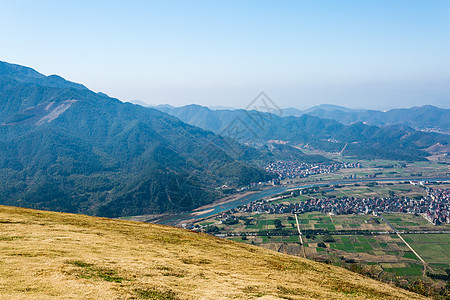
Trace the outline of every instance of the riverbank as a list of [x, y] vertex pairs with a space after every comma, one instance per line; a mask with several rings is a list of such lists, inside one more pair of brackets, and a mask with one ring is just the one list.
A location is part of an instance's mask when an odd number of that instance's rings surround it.
[[338, 184], [347, 184], [369, 182], [386, 182], [417, 181], [449, 181], [450, 177], [439, 178], [429, 177], [403, 177], [401, 178], [368, 178], [322, 181], [317, 181], [319, 182], [303, 185], [285, 185], [274, 187], [267, 187], [261, 191], [254, 192], [246, 196], [238, 197], [225, 202], [217, 202], [221, 204], [213, 205], [214, 204], [208, 205], [208, 211], [200, 215], [193, 215], [192, 212], [170, 216], [166, 218], [162, 218], [154, 222], [162, 224], [176, 226], [182, 226], [182, 224], [197, 222], [217, 214], [250, 202], [265, 198], [276, 196], [276, 195], [290, 190]]
[[306, 188], [318, 186], [364, 182], [382, 182], [417, 181], [449, 181], [450, 177], [443, 177], [439, 178], [435, 177], [420, 177], [387, 178], [367, 178], [353, 179], [329, 180], [318, 181], [303, 185], [296, 185], [296, 184], [277, 186], [266, 186], [257, 191], [248, 191], [243, 193], [231, 195], [217, 200], [210, 204], [200, 207], [188, 212], [177, 214], [150, 215], [127, 217], [127, 220], [141, 221], [174, 226], [181, 226], [188, 223], [197, 222], [202, 219], [205, 219], [209, 217], [247, 203], [267, 197], [272, 197], [280, 193], [293, 189]]
[[261, 191], [262, 190], [257, 190], [253, 191], [249, 191], [242, 193], [237, 194], [233, 194], [229, 196], [215, 200], [213, 203], [202, 206], [195, 209], [192, 211], [195, 212], [200, 211], [207, 210], [213, 207], [233, 201], [237, 200], [244, 197]]
[[[231, 202], [239, 201], [244, 198], [256, 194], [275, 188], [272, 186], [265, 186], [257, 190], [247, 191], [230, 195], [216, 200], [210, 204], [204, 205], [193, 210], [189, 212], [178, 214], [157, 214], [141, 215], [126, 217], [122, 217], [117, 219], [145, 222], [167, 224], [165, 220], [181, 215], [187, 218], [182, 220], [184, 223], [192, 221], [188, 216], [192, 216], [193, 219], [197, 219], [200, 216], [211, 213], [215, 210], [215, 207], [220, 207], [227, 204]], [[181, 222], [176, 224], [172, 224], [170, 225], [180, 226]]]

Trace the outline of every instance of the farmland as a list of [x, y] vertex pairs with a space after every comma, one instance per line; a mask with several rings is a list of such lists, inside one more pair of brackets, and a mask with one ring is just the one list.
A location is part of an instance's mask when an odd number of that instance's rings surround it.
[[[433, 225], [420, 214], [392, 213], [383, 213], [383, 217], [400, 233], [404, 239], [426, 263], [425, 266], [421, 261], [378, 214], [349, 214], [337, 215], [312, 212], [297, 214], [303, 244], [301, 244], [294, 215], [290, 213], [237, 212], [214, 216], [202, 221], [202, 229], [215, 228], [214, 233], [235, 241], [256, 245], [276, 251], [351, 268], [359, 268], [371, 276], [384, 280], [403, 282], [412, 282], [417, 278], [424, 278], [426, 273], [443, 274], [450, 266], [450, 224]], [[422, 186], [403, 183], [379, 183], [372, 184], [354, 184], [327, 186], [311, 189], [303, 194], [276, 200], [270, 203], [291, 205], [320, 197], [388, 197], [394, 195], [398, 197], [408, 197], [418, 199], [427, 195]], [[432, 186], [436, 189], [449, 188], [448, 183]]]
[[439, 161], [433, 161], [411, 162], [409, 163], [390, 160], [374, 159], [376, 160], [360, 160], [331, 153], [319, 151], [310, 151], [302, 149], [305, 153], [312, 154], [319, 154], [331, 159], [345, 163], [360, 163], [362, 167], [356, 168], [342, 169], [335, 173], [311, 175], [310, 177], [304, 178], [286, 179], [283, 183], [298, 184], [309, 182], [328, 181], [352, 178], [370, 178], [374, 176], [377, 178], [398, 178], [407, 177], [411, 178], [423, 176], [428, 177], [439, 177], [449, 175], [449, 169], [448, 162]]

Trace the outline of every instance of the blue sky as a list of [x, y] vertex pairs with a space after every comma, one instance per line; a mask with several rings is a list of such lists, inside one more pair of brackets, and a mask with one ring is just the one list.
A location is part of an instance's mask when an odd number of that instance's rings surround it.
[[82, 83], [95, 91], [101, 91], [125, 101], [136, 99], [152, 104], [168, 103], [174, 105], [194, 103], [209, 105], [244, 107], [261, 91], [265, 91], [279, 106], [305, 108], [324, 103], [328, 103], [360, 108], [364, 107], [382, 109], [432, 104], [450, 108], [450, 0], [417, 1], [413, 0], [384, 1], [380, 0], [354, 1], [224, 1], [6, 1], [0, 0], [0, 60], [30, 66], [45, 74], [58, 74], [70, 80]]

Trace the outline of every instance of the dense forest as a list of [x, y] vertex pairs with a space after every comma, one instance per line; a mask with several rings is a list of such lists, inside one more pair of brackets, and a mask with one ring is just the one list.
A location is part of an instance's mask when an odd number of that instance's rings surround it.
[[244, 186], [252, 182], [267, 181], [273, 176], [260, 169], [245, 162], [245, 156], [261, 156], [258, 151], [213, 133], [184, 123], [176, 118], [156, 110], [122, 102], [100, 93], [95, 93], [78, 84], [72, 83], [56, 76], [45, 76], [28, 68], [0, 62], [0, 194], [0, 203], [3, 204], [112, 217], [153, 213], [176, 212], [191, 209], [213, 201], [221, 192], [215, 189], [224, 184], [231, 186]]

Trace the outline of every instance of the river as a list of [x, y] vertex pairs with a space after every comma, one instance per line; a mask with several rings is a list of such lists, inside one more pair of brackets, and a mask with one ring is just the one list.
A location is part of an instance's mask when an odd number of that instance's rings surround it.
[[450, 177], [442, 178], [412, 177], [406, 178], [369, 178], [353, 180], [327, 181], [328, 182], [296, 186], [279, 186], [275, 187], [251, 194], [229, 202], [217, 204], [205, 209], [206, 213], [198, 215], [192, 214], [199, 211], [191, 211], [164, 217], [158, 220], [156, 223], [168, 225], [176, 225], [189, 220], [199, 220], [231, 209], [242, 205], [281, 193], [287, 190], [294, 189], [303, 188], [318, 187], [326, 185], [346, 184], [350, 183], [371, 182], [396, 181], [428, 181], [432, 182], [439, 181], [449, 181]]

